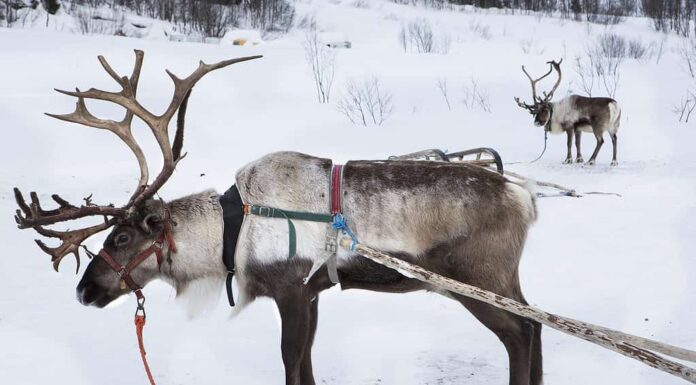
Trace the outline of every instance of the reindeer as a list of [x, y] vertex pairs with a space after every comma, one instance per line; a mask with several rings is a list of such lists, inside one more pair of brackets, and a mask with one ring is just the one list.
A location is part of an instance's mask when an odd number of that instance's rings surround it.
[[[594, 165], [597, 156], [604, 142], [603, 135], [607, 131], [612, 139], [613, 149], [612, 167], [618, 165], [617, 158], [617, 133], [620, 123], [621, 112], [617, 102], [613, 99], [602, 97], [586, 97], [578, 95], [571, 95], [556, 102], [550, 102], [561, 81], [562, 76], [560, 67], [562, 60], [558, 62], [552, 61], [547, 62], [550, 66], [549, 71], [539, 78], [533, 79], [522, 65], [523, 71], [531, 83], [534, 104], [530, 105], [515, 97], [515, 100], [520, 107], [528, 110], [534, 117], [535, 126], [543, 126], [547, 132], [554, 134], [565, 132], [567, 136], [567, 155], [564, 163], [568, 164], [573, 163], [571, 151], [574, 135], [576, 146], [576, 162], [580, 163], [584, 162], [581, 152], [581, 132], [592, 132], [596, 139], [596, 146], [588, 162], [589, 165]], [[544, 92], [543, 98], [537, 96], [536, 83], [550, 75], [554, 69], [558, 74], [558, 79], [549, 93]]]
[[[111, 228], [100, 252], [91, 260], [76, 289], [80, 303], [102, 308], [119, 297], [134, 292], [140, 305], [143, 287], [157, 278], [171, 284], [180, 297], [197, 283], [212, 282], [217, 296], [229, 274], [222, 260], [225, 228], [230, 225], [221, 203], [222, 195], [210, 190], [166, 202], [154, 197], [181, 160], [186, 104], [193, 86], [208, 72], [257, 57], [238, 58], [210, 65], [202, 63], [190, 76], [181, 79], [168, 72], [175, 85], [174, 95], [164, 114], [158, 115], [143, 107], [135, 97], [144, 53], [136, 51], [135, 69], [130, 77], [120, 77], [102, 57], [98, 57], [104, 69], [122, 88], [118, 93], [94, 89], [62, 93], [77, 97], [77, 108], [68, 115], [50, 115], [62, 120], [111, 131], [126, 143], [137, 159], [140, 170], [139, 182], [125, 206], [98, 205], [89, 200], [79, 207], [56, 195], [52, 195], [58, 207], [44, 211], [35, 192], [28, 203], [15, 187], [18, 226], [61, 241], [55, 248], [37, 241], [42, 250], [51, 255], [55, 270], [66, 255], [73, 254], [79, 263], [81, 244], [90, 236]], [[535, 198], [528, 190], [494, 173], [472, 165], [422, 161], [351, 161], [344, 165], [342, 179], [343, 212], [356, 236], [363, 242], [438, 273], [526, 303], [520, 285], [518, 266], [529, 228], [536, 218]], [[296, 221], [297, 253], [288, 259], [288, 226], [284, 220], [243, 214], [240, 206], [238, 213], [244, 219], [234, 253], [238, 299], [235, 313], [258, 297], [271, 297], [277, 305], [282, 319], [281, 351], [287, 385], [314, 385], [311, 351], [318, 320], [319, 293], [334, 285], [325, 265], [305, 282], [312, 265], [327, 258], [323, 245], [330, 224]], [[338, 272], [341, 288], [403, 293], [421, 290], [433, 291], [460, 302], [503, 342], [509, 357], [509, 385], [539, 385], [542, 381], [541, 325], [471, 299], [432, 287], [347, 251], [339, 251]], [[240, 168], [236, 175], [236, 183], [228, 192], [238, 193], [243, 202], [300, 211], [323, 213], [329, 210], [332, 161], [294, 152], [271, 153]], [[165, 159], [161, 170], [151, 183], [146, 158], [131, 132], [131, 122], [135, 115], [149, 126]], [[85, 103], [89, 98], [114, 103], [126, 109], [125, 119], [117, 122], [92, 116]], [[49, 225], [93, 217], [103, 218], [102, 222], [92, 226], [64, 231], [52, 229]], [[178, 110], [178, 121], [173, 144], [169, 138], [168, 124]]]

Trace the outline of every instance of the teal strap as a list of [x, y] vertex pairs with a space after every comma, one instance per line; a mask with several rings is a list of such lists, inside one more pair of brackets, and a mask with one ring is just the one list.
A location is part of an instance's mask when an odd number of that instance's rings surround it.
[[246, 211], [251, 214], [261, 216], [272, 218], [283, 218], [287, 220], [289, 232], [289, 259], [296, 255], [296, 231], [292, 219], [317, 222], [329, 223], [333, 223], [333, 216], [328, 214], [324, 214], [290, 211], [269, 207], [253, 205], [249, 205]]

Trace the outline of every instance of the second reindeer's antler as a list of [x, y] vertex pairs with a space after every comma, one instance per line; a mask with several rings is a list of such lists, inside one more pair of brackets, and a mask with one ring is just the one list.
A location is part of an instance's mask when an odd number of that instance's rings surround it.
[[[15, 219], [20, 229], [33, 228], [41, 235], [60, 239], [62, 243], [59, 247], [52, 248], [37, 240], [38, 246], [51, 256], [56, 271], [63, 257], [69, 254], [74, 254], [79, 264], [79, 248], [82, 242], [89, 237], [114, 225], [119, 218], [125, 218], [139, 205], [153, 196], [171, 176], [178, 161], [182, 158], [181, 151], [183, 142], [184, 122], [187, 100], [194, 85], [209, 72], [237, 63], [262, 57], [252, 56], [228, 60], [212, 64], [206, 64], [201, 61], [197, 69], [186, 78], [180, 78], [170, 72], [166, 71], [174, 83], [174, 95], [166, 110], [160, 115], [154, 114], [142, 106], [136, 98], [138, 83], [143, 61], [144, 53], [136, 49], [134, 69], [130, 77], [118, 75], [111, 67], [103, 56], [98, 57], [103, 69], [122, 87], [119, 92], [104, 91], [92, 88], [86, 91], [70, 91], [56, 90], [61, 93], [77, 97], [76, 109], [72, 113], [62, 115], [46, 114], [58, 119], [110, 131], [117, 135], [133, 152], [138, 162], [140, 170], [140, 178], [137, 186], [126, 205], [118, 208], [112, 205], [100, 206], [91, 203], [91, 197], [85, 198], [85, 203], [79, 207], [71, 204], [57, 195], [51, 196], [58, 205], [58, 209], [42, 210], [37, 194], [32, 191], [30, 204], [26, 202], [19, 189], [14, 188], [15, 198], [20, 209], [16, 212]], [[143, 120], [151, 130], [160, 148], [164, 161], [162, 169], [149, 185], [149, 172], [145, 155], [132, 134], [131, 126], [134, 115]], [[112, 102], [126, 109], [125, 117], [119, 121], [96, 118], [88, 109], [85, 102], [86, 98]], [[45, 226], [91, 216], [104, 216], [104, 223], [75, 230], [59, 231], [46, 228]], [[178, 123], [173, 145], [170, 141], [168, 129], [171, 120], [178, 110]]]
[[[533, 113], [536, 111], [540, 104], [547, 103], [551, 100], [555, 91], [561, 83], [561, 71], [560, 66], [563, 60], [562, 58], [561, 60], [557, 62], [552, 60], [547, 62], [550, 67], [547, 73], [537, 79], [533, 79], [529, 74], [524, 66], [522, 66], [522, 70], [529, 80], [532, 88], [533, 104], [531, 105], [521, 101], [519, 97], [514, 98], [519, 106], [528, 110]], [[544, 97], [542, 98], [537, 96], [536, 84], [543, 79], [550, 75], [555, 69], [558, 74], [558, 78], [552, 89], [549, 93], [544, 92]]]

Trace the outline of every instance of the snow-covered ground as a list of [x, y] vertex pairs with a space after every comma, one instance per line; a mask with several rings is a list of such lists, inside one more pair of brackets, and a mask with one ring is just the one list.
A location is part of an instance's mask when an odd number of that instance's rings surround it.
[[[110, 133], [51, 120], [42, 112], [72, 112], [74, 100], [53, 92], [51, 88], [115, 88], [113, 82], [100, 68], [95, 56], [105, 54], [118, 72], [130, 73], [134, 47], [147, 51], [138, 94], [144, 104], [159, 112], [168, 102], [172, 88], [163, 68], [185, 76], [200, 59], [207, 61], [261, 53], [265, 58], [211, 74], [195, 88], [189, 107], [185, 148], [188, 155], [161, 194], [166, 200], [207, 188], [228, 189], [238, 168], [263, 154], [281, 149], [296, 150], [345, 162], [350, 159], [374, 159], [433, 147], [452, 151], [481, 146], [495, 147], [508, 162], [532, 160], [541, 151], [543, 133], [513, 101], [513, 96], [530, 97], [529, 83], [520, 70], [521, 63], [536, 73], [545, 70], [546, 60], [564, 58], [564, 81], [557, 95], [578, 89], [571, 63], [587, 41], [604, 31], [606, 27], [532, 16], [426, 10], [374, 0], [365, 8], [355, 8], [352, 1], [312, 1], [298, 3], [298, 18], [313, 13], [322, 31], [348, 37], [353, 48], [337, 50], [334, 100], [338, 100], [347, 79], [375, 75], [393, 96], [394, 114], [381, 126], [352, 126], [333, 104], [318, 105], [302, 48], [303, 31], [255, 46], [225, 46], [78, 35], [42, 30], [0, 29], [0, 119], [3, 137], [0, 153], [0, 380], [4, 384], [145, 384], [132, 325], [134, 298], [106, 311], [83, 307], [74, 299], [74, 262], [65, 260], [59, 275], [53, 272], [47, 257], [32, 243], [35, 233], [17, 230], [11, 214], [16, 210], [11, 187], [39, 191], [44, 198], [55, 192], [74, 202], [92, 192], [97, 202], [123, 202], [137, 181], [136, 165], [127, 149]], [[623, 64], [617, 97], [624, 114], [619, 135], [619, 167], [609, 167], [611, 147], [607, 142], [596, 166], [560, 165], [565, 155], [565, 137], [551, 137], [546, 155], [534, 164], [508, 165], [511, 170], [585, 191], [612, 191], [623, 195], [539, 199], [539, 219], [530, 233], [520, 270], [528, 301], [549, 311], [690, 348], [696, 348], [696, 254], [696, 162], [693, 154], [696, 126], [677, 123], [672, 111], [688, 82], [679, 64], [677, 37], [669, 37], [660, 63], [628, 60]], [[507, 357], [501, 343], [456, 302], [434, 294], [392, 295], [331, 289], [321, 297], [319, 330], [313, 352], [316, 379], [323, 384], [504, 384], [507, 380]], [[232, 321], [224, 298], [210, 315], [191, 321], [175, 303], [172, 289], [158, 282], [147, 287], [149, 322], [145, 333], [149, 359], [159, 384], [280, 384], [284, 378], [279, 346], [279, 321], [272, 301], [260, 299]], [[546, 328], [543, 336], [546, 384], [682, 384], [677, 379], [623, 357]], [[416, 17], [428, 17], [436, 31], [445, 31], [452, 41], [449, 54], [403, 53], [398, 40], [400, 25]], [[491, 114], [462, 106], [463, 88], [473, 76], [490, 95]], [[663, 36], [652, 31], [647, 20], [631, 19], [611, 30], [624, 36], [659, 42]], [[453, 110], [448, 110], [436, 85], [439, 78], [447, 78]], [[134, 129], [152, 155], [158, 151], [142, 123]], [[107, 115], [118, 111], [104, 104], [93, 104], [94, 112]], [[584, 156], [589, 158], [595, 139], [584, 135]], [[522, 53], [523, 41], [533, 46], [531, 54]], [[482, 38], [481, 27], [488, 28], [489, 39]], [[99, 239], [90, 242], [98, 250]]]

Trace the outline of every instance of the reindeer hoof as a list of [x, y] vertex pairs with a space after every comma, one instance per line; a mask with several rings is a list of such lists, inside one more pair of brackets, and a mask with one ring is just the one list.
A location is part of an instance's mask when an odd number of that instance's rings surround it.
[[562, 163], [565, 164], [572, 164], [573, 162], [572, 158], [568, 158]]
[[611, 166], [618, 166], [618, 161], [614, 160], [611, 162]]
[[576, 163], [583, 163], [584, 161], [584, 160], [581, 156], [576, 158]]
[[592, 159], [590, 160], [584, 164], [592, 166], [595, 165], [595, 161], [596, 160]]

